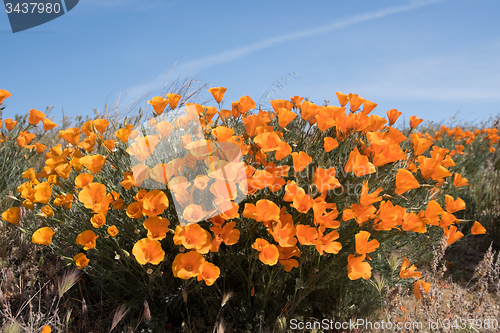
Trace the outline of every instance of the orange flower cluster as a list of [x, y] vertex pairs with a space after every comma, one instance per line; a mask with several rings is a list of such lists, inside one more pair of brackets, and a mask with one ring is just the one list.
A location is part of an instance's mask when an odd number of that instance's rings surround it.
[[[140, 265], [158, 265], [168, 260], [162, 245], [171, 240], [180, 250], [171, 264], [174, 276], [183, 279], [197, 278], [212, 286], [220, 275], [220, 268], [204, 259], [208, 254], [219, 252], [221, 246], [235, 246], [246, 231], [258, 235], [249, 243], [261, 262], [270, 266], [280, 264], [287, 273], [299, 266], [302, 252], [309, 246], [321, 256], [338, 254], [343, 247], [340, 241], [344, 225], [355, 227], [355, 252], [347, 257], [347, 275], [352, 280], [371, 277], [370, 255], [381, 245], [376, 239], [368, 240], [380, 232], [394, 230], [424, 233], [432, 226], [441, 227], [449, 245], [464, 236], [457, 226], [461, 221], [453, 214], [466, 208], [463, 200], [444, 193], [449, 183], [456, 187], [468, 186], [468, 180], [453, 170], [456, 158], [471, 151], [470, 145], [477, 137], [487, 141], [489, 151], [500, 139], [497, 129], [486, 129], [473, 132], [443, 127], [434, 136], [413, 131], [423, 120], [411, 116], [409, 132], [405, 134], [392, 126], [402, 113], [394, 109], [387, 112], [387, 119], [370, 113], [378, 105], [355, 94], [337, 94], [340, 106], [319, 106], [299, 96], [271, 101], [272, 111], [256, 110], [256, 103], [248, 96], [243, 96], [228, 109], [222, 107], [226, 88], [216, 87], [209, 90], [219, 108], [190, 103], [185, 104], [187, 114], [172, 121], [164, 120], [166, 106], [177, 108], [183, 96], [175, 94], [153, 97], [148, 103], [152, 106], [154, 118], [147, 122], [149, 133], [144, 133], [125, 124], [107, 140], [109, 122], [103, 118], [89, 121], [82, 126], [59, 131], [59, 136], [66, 144], [52, 147], [45, 156], [45, 165], [39, 174], [32, 168], [22, 174], [27, 181], [17, 188], [23, 206], [29, 209], [39, 208], [48, 220], [61, 209], [69, 210], [74, 203], [92, 215], [87, 228], [76, 236], [76, 243], [88, 252], [110, 236], [117, 242], [124, 233], [108, 221], [110, 212], [124, 210], [130, 224], [142, 223], [144, 236], [137, 237], [131, 252]], [[119, 188], [97, 181], [102, 170], [119, 170], [112, 162], [120, 143], [129, 145], [124, 150], [137, 163], [118, 175], [122, 180]], [[50, 245], [54, 230], [44, 227], [33, 233], [33, 242]], [[349, 196], [349, 200], [335, 201], [334, 191], [346, 195], [351, 189], [346, 179], [362, 184], [360, 192]], [[405, 197], [418, 193], [430, 199], [419, 207], [404, 207]], [[53, 126], [40, 111], [30, 110], [29, 123], [34, 126], [42, 121], [45, 129]], [[422, 277], [405, 257], [400, 274], [402, 278]], [[391, 171], [383, 179], [390, 179], [373, 191], [373, 177], [382, 167]], [[169, 160], [157, 160], [166, 141], [179, 153]], [[19, 223], [19, 208], [13, 207], [3, 213], [1, 218], [14, 224]], [[445, 134], [457, 141], [453, 151], [436, 145]], [[74, 256], [77, 267], [84, 268], [90, 263], [85, 251]], [[26, 147], [35, 137], [23, 131], [17, 139], [19, 147]], [[477, 221], [471, 231], [472, 235], [484, 233], [484, 229]], [[73, 191], [62, 191], [62, 182], [73, 187]], [[200, 124], [201, 131], [192, 130], [195, 122]], [[8, 96], [0, 90], [0, 103]], [[5, 120], [6, 127], [14, 124]]]

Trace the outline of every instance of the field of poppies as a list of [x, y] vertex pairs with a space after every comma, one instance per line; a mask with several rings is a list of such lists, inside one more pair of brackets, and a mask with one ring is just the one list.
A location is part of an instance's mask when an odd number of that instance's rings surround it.
[[[31, 109], [26, 115], [0, 120], [1, 261], [0, 310], [4, 332], [179, 332], [284, 332], [290, 330], [290, 320], [392, 317], [404, 322], [443, 308], [435, 293], [446, 283], [450, 284], [464, 272], [449, 254], [472, 241], [487, 244], [500, 237], [498, 192], [500, 170], [498, 121], [472, 126], [439, 125], [411, 116], [409, 124], [395, 125], [402, 113], [393, 108], [383, 117], [370, 113], [378, 105], [355, 94], [336, 93], [338, 105], [319, 105], [296, 95], [287, 100], [274, 99], [266, 110], [247, 95], [230, 104], [224, 100], [225, 87], [209, 88], [213, 100], [205, 105], [194, 103], [175, 92], [149, 99], [147, 110], [118, 122], [103, 116], [55, 123], [42, 111]], [[500, 263], [493, 244], [481, 262], [459, 302], [464, 303], [468, 293], [479, 292], [483, 303], [498, 304], [500, 293]], [[9, 98], [24, 98], [0, 89], [0, 111], [5, 108]], [[472, 302], [476, 317], [485, 322], [493, 317]], [[466, 331], [475, 331], [471, 322]]]

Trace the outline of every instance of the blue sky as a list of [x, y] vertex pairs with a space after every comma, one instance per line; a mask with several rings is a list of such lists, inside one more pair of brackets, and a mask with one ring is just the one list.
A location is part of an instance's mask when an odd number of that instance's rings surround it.
[[276, 92], [271, 98], [288, 98], [295, 95], [310, 97], [313, 102], [322, 104], [325, 99], [338, 106], [334, 92], [355, 93], [378, 104], [374, 114], [384, 115], [387, 110], [395, 108], [404, 113], [398, 123], [414, 115], [427, 120], [447, 121], [459, 111], [460, 120], [472, 122], [483, 120], [500, 113], [500, 22], [497, 17], [500, 7], [499, 2], [478, 0], [372, 1], [250, 1], [82, 0], [72, 11], [53, 21], [23, 32], [12, 34], [6, 13], [0, 13], [0, 64], [0, 89], [8, 89], [13, 95], [5, 101], [4, 119], [33, 108], [44, 111], [47, 106], [54, 106], [52, 113], [56, 120], [61, 118], [62, 110], [69, 115], [93, 115], [92, 108], [103, 109], [105, 103], [113, 104], [119, 94], [130, 93], [124, 103], [149, 91], [151, 96], [158, 95], [168, 75], [170, 81], [177, 77], [192, 76], [215, 87], [224, 86], [228, 88], [225, 107], [230, 108], [231, 102], [246, 94], [258, 101], [269, 86], [281, 77], [290, 77], [290, 82]]

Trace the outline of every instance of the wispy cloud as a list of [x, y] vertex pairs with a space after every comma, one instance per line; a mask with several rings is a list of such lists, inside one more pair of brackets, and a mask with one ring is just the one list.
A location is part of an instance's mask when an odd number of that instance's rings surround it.
[[389, 7], [381, 10], [355, 15], [318, 27], [273, 37], [251, 44], [244, 46], [229, 49], [213, 55], [208, 56], [181, 64], [178, 69], [182, 71], [188, 70], [191, 71], [202, 69], [236, 60], [248, 55], [254, 52], [272, 47], [282, 43], [304, 38], [323, 34], [337, 30], [360, 23], [389, 16], [395, 14], [413, 10], [441, 2], [446, 0], [425, 0], [423, 1], [411, 1], [404, 5]]
[[[268, 38], [258, 42], [243, 46], [227, 49], [219, 53], [207, 56], [180, 64], [168, 73], [163, 73], [152, 78], [145, 84], [136, 87], [130, 91], [131, 96], [142, 96], [145, 92], [157, 89], [164, 86], [166, 76], [175, 77], [182, 74], [188, 73], [192, 75], [203, 69], [237, 60], [258, 51], [274, 47], [282, 43], [319, 35], [338, 30], [360, 23], [381, 18], [392, 15], [418, 9], [427, 6], [442, 2], [447, 0], [411, 0], [403, 5], [395, 6], [351, 16], [344, 19], [338, 20], [325, 25]], [[110, 2], [117, 1], [136, 1], [134, 0], [105, 0]]]
[[377, 98], [381, 98], [405, 100], [454, 101], [500, 101], [500, 91], [496, 88], [500, 86], [500, 65], [494, 56], [487, 56], [491, 54], [498, 54], [500, 47], [484, 49], [478, 48], [473, 51], [457, 54], [452, 50], [447, 54], [437, 56], [433, 55], [422, 58], [395, 62], [375, 68], [367, 69], [363, 75], [365, 79], [361, 80], [364, 84], [359, 85], [360, 80], [358, 80], [358, 89]]

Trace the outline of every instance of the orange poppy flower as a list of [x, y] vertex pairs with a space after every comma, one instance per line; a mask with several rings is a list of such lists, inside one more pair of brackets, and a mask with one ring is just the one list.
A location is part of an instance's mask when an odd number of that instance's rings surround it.
[[166, 234], [169, 230], [170, 221], [168, 219], [157, 216], [147, 218], [143, 223], [143, 225], [148, 231], [147, 235], [149, 239], [156, 240], [161, 240], [166, 237]]
[[48, 181], [44, 182], [36, 185], [34, 188], [35, 195], [34, 196], [35, 202], [38, 202], [46, 204], [48, 203], [51, 197], [52, 193], [52, 187], [49, 183]]
[[304, 214], [305, 214], [312, 208], [315, 203], [314, 199], [312, 198], [307, 194], [302, 194], [300, 195], [294, 197], [294, 198], [291, 206], [295, 208], [298, 211]]
[[296, 172], [300, 172], [304, 170], [312, 161], [312, 158], [306, 153], [302, 151], [298, 153], [296, 152], [292, 153], [293, 163], [295, 173]]
[[136, 259], [141, 265], [145, 265], [148, 263], [155, 265], [157, 265], [162, 262], [165, 256], [165, 253], [162, 248], [160, 242], [156, 240], [152, 240], [148, 238], [143, 238], [135, 243], [133, 247], [132, 252]]
[[55, 233], [51, 228], [47, 227], [42, 227], [34, 232], [32, 236], [32, 242], [38, 244], [47, 245], [47, 246], [51, 244], [52, 240], [52, 238]]
[[263, 246], [259, 254], [259, 259], [265, 264], [271, 266], [273, 266], [277, 264], [279, 257], [279, 251], [275, 244], [268, 244], [264, 246]]
[[317, 105], [308, 101], [304, 101], [302, 104], [301, 109], [301, 115], [304, 120], [309, 121], [313, 118], [319, 113], [320, 109], [321, 108]]
[[57, 195], [55, 199], [54, 200], [54, 205], [62, 207], [63, 205], [66, 209], [70, 209], [72, 205], [74, 199], [72, 194], [70, 193], [69, 193], [65, 195]]
[[107, 230], [108, 234], [112, 237], [116, 237], [119, 232], [116, 226], [114, 225], [113, 225], [107, 228]]
[[361, 191], [360, 198], [360, 204], [364, 206], [368, 206], [374, 204], [372, 203], [378, 202], [382, 200], [382, 199], [383, 198], [378, 196], [383, 189], [380, 187], [375, 191], [369, 194], [368, 193], [369, 190], [368, 185], [368, 181], [366, 180], [363, 184]]
[[100, 133], [104, 133], [109, 124], [109, 121], [105, 119], [97, 119], [93, 121], [93, 123], [95, 127]]
[[266, 245], [269, 245], [269, 242], [266, 240], [261, 238], [257, 238], [254, 243], [253, 242], [252, 248], [260, 252]]
[[84, 250], [86, 250], [93, 249], [96, 245], [96, 240], [99, 236], [95, 234], [92, 230], [86, 230], [79, 234], [76, 239], [76, 244], [84, 246]]
[[360, 278], [367, 279], [371, 278], [371, 267], [368, 262], [364, 262], [365, 257], [366, 259], [366, 254], [361, 255], [360, 257], [356, 257], [352, 254], [348, 256], [348, 263], [347, 268], [348, 272], [348, 276], [350, 280], [356, 280]]
[[356, 94], [350, 94], [350, 111], [353, 112], [357, 111], [360, 107], [365, 101], [366, 100], [362, 98]]
[[259, 222], [265, 222], [273, 220], [278, 220], [280, 217], [280, 208], [273, 202], [266, 199], [262, 199], [258, 201], [255, 205], [248, 203], [245, 204], [245, 208], [243, 212], [243, 216], [245, 217], [254, 219]]
[[363, 108], [362, 113], [366, 115], [368, 115], [377, 105], [376, 103], [366, 100], [364, 100]]
[[329, 152], [336, 148], [339, 144], [337, 140], [333, 138], [329, 137], [325, 137], [327, 138], [324, 138], [324, 148], [326, 152]]
[[123, 143], [127, 143], [132, 130], [131, 128], [122, 128], [115, 132], [115, 136]]
[[255, 141], [259, 146], [262, 152], [267, 152], [274, 151], [278, 149], [281, 142], [282, 142], [280, 138], [276, 132], [265, 132], [267, 133], [262, 133], [257, 135], [254, 139], [254, 143]]
[[75, 182], [75, 188], [83, 188], [87, 185], [93, 182], [94, 177], [92, 174], [88, 173], [84, 173], [79, 175], [75, 178], [74, 184]]
[[141, 204], [140, 202], [133, 202], [127, 206], [126, 213], [128, 217], [132, 218], [139, 219], [143, 217], [143, 213], [142, 209]]
[[396, 186], [395, 193], [399, 195], [400, 195], [412, 189], [418, 188], [421, 186], [420, 185], [413, 175], [407, 170], [403, 169], [399, 169], [397, 174], [396, 177]]
[[80, 129], [75, 127], [76, 128], [72, 128], [65, 130], [63, 130], [59, 132], [59, 138], [63, 138], [65, 141], [74, 146], [78, 145], [81, 132], [81, 130]]
[[417, 300], [422, 298], [421, 292], [421, 288], [425, 293], [429, 293], [431, 285], [431, 283], [425, 282], [421, 280], [418, 280], [414, 282], [414, 294]]
[[27, 131], [22, 131], [19, 135], [16, 140], [17, 145], [21, 148], [25, 147], [26, 146], [26, 148], [32, 148], [32, 146], [30, 147], [27, 146], [36, 136], [35, 134], [26, 132]]
[[72, 258], [74, 259], [78, 269], [82, 269], [88, 266], [89, 262], [89, 260], [84, 253], [79, 253]]
[[344, 94], [340, 92], [336, 92], [336, 95], [338, 99], [341, 106], [343, 107], [350, 101], [351, 97], [351, 95]]
[[44, 130], [47, 131], [53, 128], [57, 127], [57, 124], [51, 120], [47, 118], [43, 118], [42, 121]]
[[361, 155], [357, 147], [355, 147], [351, 152], [344, 168], [344, 171], [348, 173], [349, 172], [354, 171], [355, 177], [359, 177], [376, 172], [376, 168], [373, 164], [369, 162], [368, 156]]
[[223, 242], [228, 245], [233, 245], [237, 243], [240, 237], [240, 232], [237, 228], [235, 230], [236, 222], [229, 222], [224, 225], [224, 227], [218, 226], [214, 226], [210, 228], [214, 234], [214, 238], [212, 242], [212, 247], [211, 251], [216, 252], [218, 251], [219, 247]]
[[168, 199], [166, 195], [163, 191], [159, 190], [153, 190], [149, 191], [142, 202], [142, 210], [144, 215], [149, 216], [156, 216], [161, 214], [169, 207], [169, 203]]
[[176, 108], [179, 102], [182, 97], [183, 96], [174, 93], [170, 93], [166, 95], [166, 96], [168, 100], [170, 107], [172, 110]]
[[273, 108], [275, 113], [279, 113], [279, 109], [283, 108], [287, 110], [291, 110], [293, 108], [293, 104], [290, 101], [281, 99], [274, 99], [276, 100], [271, 100], [270, 103]]
[[46, 205], [47, 206], [42, 207], [41, 212], [42, 210], [42, 215], [45, 217], [50, 217], [54, 216], [54, 212], [52, 208], [50, 206]]
[[419, 138], [413, 135], [417, 134], [415, 132], [412, 136], [411, 140], [414, 148], [414, 154], [417, 155], [422, 155], [427, 149], [433, 145], [433, 141], [425, 138]]
[[322, 256], [323, 252], [335, 254], [339, 253], [339, 252], [342, 248], [342, 243], [333, 241], [339, 238], [339, 234], [338, 232], [334, 230], [327, 234], [322, 236], [320, 232], [318, 235], [318, 238], [316, 242], [315, 241], [315, 246], [318, 252], [319, 252]]
[[446, 212], [443, 212], [441, 218], [441, 220], [439, 226], [443, 228], [452, 225], [457, 219], [454, 215]]
[[3, 101], [7, 98], [11, 96], [11, 93], [8, 91], [4, 89], [0, 89], [0, 105], [2, 105]]
[[169, 136], [173, 129], [173, 127], [171, 123], [167, 121], [160, 121], [162, 122], [158, 122], [155, 126], [156, 129], [160, 135], [161, 139], [163, 139]]
[[221, 103], [221, 102], [223, 99], [224, 95], [227, 90], [225, 87], [214, 87], [216, 88], [211, 88], [207, 90], [210, 92], [217, 103]]
[[459, 173], [455, 173], [454, 175], [454, 179], [453, 183], [454, 187], [459, 187], [468, 185], [468, 180], [460, 175]]
[[31, 109], [29, 113], [29, 119], [28, 117], [29, 124], [36, 126], [39, 124], [40, 120], [42, 120], [46, 115], [40, 111], [39, 111], [35, 109]]
[[9, 131], [10, 131], [17, 125], [18, 121], [14, 121], [11, 119], [7, 119], [4, 121], [6, 129]]
[[275, 152], [275, 159], [279, 161], [288, 156], [292, 153], [292, 149], [290, 145], [286, 142], [285, 141], [281, 141], [278, 146], [278, 148]]
[[[103, 204], [106, 198], [106, 189], [105, 185], [98, 183], [89, 183], [80, 191], [78, 197], [79, 201], [83, 203], [86, 208], [96, 211], [100, 210], [104, 208]], [[109, 205], [110, 202], [106, 203]]]
[[372, 235], [369, 232], [365, 231], [361, 231], [355, 235], [356, 251], [359, 254], [365, 254], [370, 253], [376, 250], [379, 246], [380, 245], [378, 241], [374, 239], [368, 242], [368, 238]]
[[97, 154], [95, 155], [87, 155], [79, 159], [79, 163], [83, 164], [88, 170], [94, 174], [96, 174], [100, 172], [106, 161], [107, 156], [104, 156]]
[[7, 221], [13, 224], [18, 224], [20, 220], [20, 208], [18, 207], [12, 207], [2, 213], [2, 219]]
[[471, 233], [474, 235], [485, 234], [486, 232], [486, 230], [479, 222], [475, 221], [473, 227], [471, 229]]
[[161, 97], [162, 96], [156, 96], [152, 98], [153, 99], [146, 102], [151, 105], [152, 105], [154, 110], [157, 115], [161, 115], [163, 112], [165, 108], [169, 103], [169, 99]]
[[174, 277], [185, 279], [189, 279], [193, 277], [197, 277], [200, 273], [200, 269], [202, 265], [206, 262], [202, 255], [195, 251], [191, 251], [187, 253], [179, 253], [175, 258], [172, 264], [172, 269]]
[[[136, 186], [141, 186], [142, 183], [150, 177], [150, 175], [151, 169], [147, 166], [143, 164], [140, 163], [135, 165], [132, 169], [133, 179], [135, 183], [136, 184], [132, 184]], [[125, 172], [124, 175], [125, 177]]]
[[465, 209], [466, 206], [464, 201], [460, 198], [459, 197], [455, 200], [452, 196], [446, 195], [445, 194], [446, 204], [446, 209], [448, 213], [452, 213]]
[[202, 206], [195, 204], [190, 204], [185, 207], [185, 208], [182, 215], [183, 219], [191, 223], [196, 223], [201, 221], [205, 219], [207, 213], [203, 208]]
[[440, 205], [434, 200], [429, 201], [429, 202], [425, 211], [425, 217], [431, 219], [439, 217], [444, 211]]
[[133, 174], [130, 172], [124, 172], [124, 180], [121, 182], [119, 183], [127, 190], [131, 190], [129, 189], [133, 186], [137, 186], [136, 182], [135, 182]]
[[316, 242], [318, 235], [317, 229], [308, 225], [304, 225], [300, 224], [296, 226], [296, 236], [300, 244], [305, 245], [314, 245]]
[[464, 236], [462, 232], [458, 231], [457, 232], [457, 227], [453, 225], [451, 225], [448, 230], [446, 227], [443, 228], [444, 234], [447, 240], [447, 244], [450, 245], [452, 244]]
[[207, 231], [197, 224], [189, 224], [184, 227], [177, 226], [175, 230], [175, 234], [173, 238], [174, 244], [179, 245], [183, 245], [187, 249], [193, 249], [198, 251], [203, 248], [209, 239], [209, 234]]
[[400, 112], [396, 109], [392, 109], [388, 111], [387, 112], [388, 119], [389, 121], [389, 125], [391, 126], [396, 122], [400, 115], [402, 115], [402, 112]]
[[297, 114], [289, 109], [285, 108], [279, 108], [277, 112], [276, 112], [278, 116], [278, 121], [280, 128], [284, 128], [292, 121], [297, 117]]
[[227, 126], [219, 126], [212, 130], [212, 134], [216, 137], [217, 141], [222, 142], [227, 142], [230, 138], [230, 137], [234, 135], [234, 129], [226, 127]]
[[39, 143], [34, 142], [36, 143], [34, 143], [37, 153], [40, 154], [47, 148], [47, 146]]
[[423, 119], [419, 119], [415, 116], [411, 116], [410, 119], [410, 125], [411, 129], [412, 129], [416, 128], [419, 124], [423, 122]]
[[405, 257], [401, 266], [400, 271], [400, 276], [402, 279], [411, 278], [421, 278], [421, 273], [415, 270], [418, 269], [413, 265], [410, 266], [410, 264], [409, 260]]
[[211, 263], [205, 261], [205, 262], [200, 265], [199, 270], [199, 274], [197, 278], [199, 282], [201, 280], [205, 281], [206, 285], [209, 286], [213, 285], [217, 279], [220, 275], [220, 268]]
[[99, 228], [105, 224], [106, 220], [106, 216], [104, 213], [100, 212], [100, 213], [94, 215], [91, 219], [91, 224], [92, 224], [94, 228]]
[[129, 148], [126, 149], [127, 153], [137, 158], [138, 161], [142, 163], [148, 159], [154, 152], [156, 147], [161, 140], [159, 135], [150, 135], [142, 137], [138, 137], [134, 140], [137, 142], [132, 143]]

